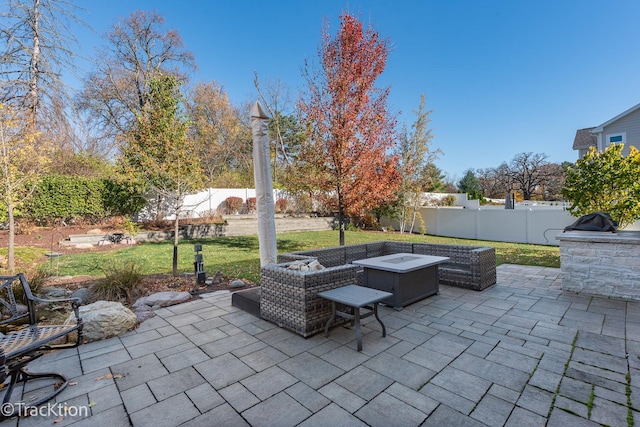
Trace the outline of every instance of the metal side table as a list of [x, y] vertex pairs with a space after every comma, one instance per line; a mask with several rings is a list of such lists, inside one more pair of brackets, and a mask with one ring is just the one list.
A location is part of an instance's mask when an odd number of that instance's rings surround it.
[[[357, 350], [362, 352], [362, 336], [360, 319], [375, 315], [375, 317], [382, 327], [382, 336], [386, 337], [386, 329], [383, 323], [378, 316], [377, 308], [380, 301], [393, 296], [391, 293], [371, 288], [354, 285], [346, 286], [318, 293], [319, 296], [332, 302], [332, 314], [325, 327], [325, 336], [329, 337], [329, 330], [330, 326], [338, 315], [344, 318], [354, 321], [357, 343]], [[347, 313], [336, 309], [337, 303], [353, 308], [353, 314]], [[363, 314], [359, 313], [362, 307], [370, 311]]]

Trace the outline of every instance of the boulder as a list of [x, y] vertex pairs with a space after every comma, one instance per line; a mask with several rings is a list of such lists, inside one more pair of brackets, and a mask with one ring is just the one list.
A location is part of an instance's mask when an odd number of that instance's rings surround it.
[[181, 292], [170, 291], [166, 292], [160, 292], [152, 294], [148, 296], [139, 298], [132, 306], [134, 308], [143, 308], [143, 306], [154, 307], [166, 307], [184, 302], [192, 298], [192, 295], [188, 292]]
[[[79, 313], [84, 325], [83, 327], [84, 341], [89, 342], [105, 339], [119, 335], [134, 328], [137, 323], [137, 318], [134, 313], [119, 302], [107, 301], [97, 301], [97, 302], [79, 307]], [[73, 313], [65, 320], [65, 324], [73, 324], [77, 321]]]
[[79, 298], [80, 300], [80, 304], [86, 304], [88, 300], [89, 296], [90, 293], [88, 288], [80, 288], [78, 289], [72, 293], [70, 297], [75, 298]]
[[214, 284], [219, 284], [223, 282], [224, 278], [222, 271], [217, 271], [213, 278], [211, 279], [211, 283]]
[[234, 280], [230, 283], [230, 287], [233, 288], [241, 288], [247, 285], [245, 283], [241, 280]]
[[156, 315], [155, 314], [152, 308], [148, 306], [144, 305], [140, 306], [142, 307], [135, 308], [134, 313], [136, 315], [138, 323], [142, 323], [143, 322], [149, 318], [150, 318]]
[[52, 286], [48, 286], [40, 289], [39, 292], [40, 294], [44, 295], [44, 298], [49, 299], [64, 298], [68, 296], [68, 294], [66, 290]]

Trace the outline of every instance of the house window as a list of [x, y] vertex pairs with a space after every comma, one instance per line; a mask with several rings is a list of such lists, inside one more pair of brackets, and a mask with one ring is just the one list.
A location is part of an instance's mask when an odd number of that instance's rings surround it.
[[626, 143], [626, 131], [621, 133], [607, 134], [606, 137], [607, 145], [615, 144]]

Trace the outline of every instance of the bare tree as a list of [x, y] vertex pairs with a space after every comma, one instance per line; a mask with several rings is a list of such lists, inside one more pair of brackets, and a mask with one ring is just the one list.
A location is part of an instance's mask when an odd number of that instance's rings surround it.
[[546, 177], [545, 181], [541, 187], [541, 195], [543, 200], [554, 201], [563, 200], [562, 191], [565, 181], [565, 168], [561, 165], [557, 163], [550, 163], [542, 166], [543, 172]]
[[522, 192], [524, 200], [531, 200], [531, 196], [538, 191], [546, 182], [548, 178], [548, 170], [544, 167], [549, 163], [545, 160], [549, 157], [543, 153], [538, 153], [534, 154], [530, 152], [517, 154], [512, 160], [509, 166], [510, 173], [515, 189]]
[[10, 104], [15, 110], [25, 111], [27, 123], [31, 130], [41, 132], [47, 137], [58, 134], [60, 130], [68, 128], [68, 112], [66, 106], [70, 105], [68, 91], [61, 79], [62, 71], [77, 72], [73, 60], [75, 55], [72, 46], [77, 44], [77, 40], [70, 30], [70, 24], [76, 22], [85, 23], [77, 17], [76, 12], [82, 10], [67, 0], [10, 0], [6, 5], [8, 9], [0, 12], [0, 42], [2, 51], [0, 53], [0, 103]]
[[278, 182], [278, 173], [279, 169], [284, 169], [292, 165], [293, 161], [292, 157], [296, 153], [289, 153], [293, 146], [299, 147], [296, 143], [292, 144], [288, 137], [297, 132], [291, 130], [292, 116], [288, 115], [292, 104], [290, 93], [288, 88], [283, 85], [280, 80], [266, 82], [264, 91], [259, 82], [258, 72], [255, 72], [254, 84], [257, 90], [260, 99], [270, 115], [271, 119], [269, 124], [271, 144], [273, 151], [273, 181]]
[[478, 169], [476, 172], [482, 193], [485, 197], [492, 198], [504, 198], [507, 192], [513, 191], [513, 182], [509, 166], [503, 162], [500, 166], [496, 168]]
[[191, 52], [187, 51], [177, 30], [163, 30], [164, 18], [157, 13], [138, 10], [113, 25], [111, 32], [106, 35], [108, 45], [98, 50], [95, 62], [96, 70], [90, 73], [84, 83], [83, 89], [78, 99], [78, 105], [81, 111], [85, 113], [91, 130], [109, 150], [115, 149], [118, 139], [131, 129], [135, 121], [135, 114], [145, 108], [149, 99], [149, 82], [160, 75], [175, 75], [179, 81], [185, 81], [189, 70], [196, 70], [195, 59]]

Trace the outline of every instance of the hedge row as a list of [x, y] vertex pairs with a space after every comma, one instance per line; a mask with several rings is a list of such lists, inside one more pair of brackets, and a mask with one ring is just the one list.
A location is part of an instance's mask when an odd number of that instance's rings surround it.
[[131, 189], [129, 185], [110, 179], [90, 178], [74, 176], [49, 175], [44, 177], [39, 183], [33, 195], [21, 210], [22, 217], [28, 218], [40, 223], [45, 223], [55, 220], [69, 220], [75, 218], [97, 219], [115, 215], [126, 215], [131, 216], [137, 214], [145, 204], [142, 194], [138, 191]]

